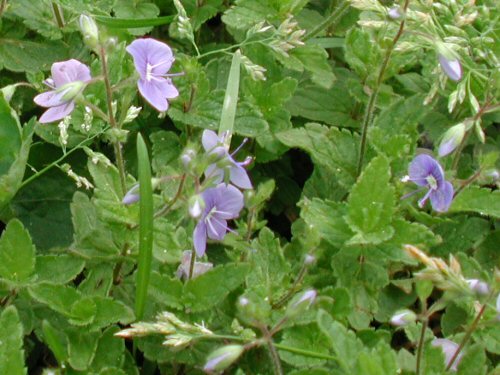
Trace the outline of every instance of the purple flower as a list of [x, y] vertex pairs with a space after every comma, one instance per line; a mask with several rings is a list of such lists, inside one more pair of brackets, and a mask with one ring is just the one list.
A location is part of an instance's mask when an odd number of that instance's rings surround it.
[[444, 135], [440, 144], [438, 152], [439, 156], [442, 157], [447, 155], [454, 151], [456, 148], [462, 141], [464, 137], [466, 129], [465, 124], [461, 123], [450, 128]]
[[[440, 347], [445, 355], [445, 363], [448, 367], [455, 353], [459, 347], [459, 345], [452, 341], [447, 339], [433, 339], [431, 343], [433, 347]], [[459, 353], [455, 360], [449, 370], [456, 372], [457, 371], [457, 367], [461, 360], [463, 354]]]
[[126, 49], [128, 53], [132, 55], [136, 69], [140, 76], [138, 83], [139, 90], [144, 99], [160, 112], [166, 111], [169, 106], [167, 99], [171, 99], [176, 97], [180, 94], [168, 77], [175, 74], [166, 74], [175, 60], [172, 51], [169, 46], [154, 39], [149, 38], [147, 39], [138, 39], [132, 42]]
[[243, 195], [238, 189], [231, 185], [220, 184], [214, 188], [210, 188], [204, 191], [201, 195], [205, 203], [205, 207], [202, 215], [194, 230], [193, 235], [194, 248], [198, 257], [204, 256], [206, 248], [206, 241], [207, 237], [213, 240], [222, 240], [229, 229], [227, 225], [227, 220], [237, 218], [243, 206]]
[[225, 145], [223, 137], [219, 138], [215, 132], [210, 130], [204, 130], [202, 136], [202, 143], [205, 151], [211, 155], [216, 153], [220, 158], [217, 163], [208, 166], [205, 172], [205, 176], [208, 178], [213, 178], [216, 184], [217, 183], [223, 182], [225, 173], [229, 173], [229, 181], [238, 187], [244, 189], [251, 189], [252, 185], [244, 166], [248, 165], [252, 158], [248, 158], [242, 162], [236, 162], [232, 157], [241, 147], [241, 146], [231, 154], [229, 154], [227, 146]]
[[420, 186], [429, 188], [424, 197], [419, 202], [419, 206], [423, 207], [428, 198], [430, 198], [433, 209], [439, 212], [446, 212], [451, 204], [453, 198], [454, 190], [452, 184], [445, 180], [443, 169], [437, 161], [429, 155], [422, 154], [415, 157], [409, 166], [408, 175], [409, 173], [409, 180]]
[[139, 201], [140, 200], [139, 189], [140, 187], [138, 182], [137, 184], [133, 185], [126, 193], [122, 200], [122, 203], [126, 205], [130, 205]]
[[442, 71], [452, 80], [456, 82], [462, 78], [462, 70], [461, 65], [459, 60], [455, 58], [448, 58], [439, 52], [438, 57], [439, 61]]
[[44, 82], [53, 90], [37, 95], [34, 99], [35, 103], [43, 107], [49, 108], [39, 119], [39, 123], [47, 123], [60, 120], [69, 115], [73, 110], [75, 105], [74, 101], [77, 96], [82, 92], [85, 87], [87, 82], [91, 80], [90, 70], [86, 65], [74, 59], [66, 61], [54, 63], [51, 68], [51, 77]]

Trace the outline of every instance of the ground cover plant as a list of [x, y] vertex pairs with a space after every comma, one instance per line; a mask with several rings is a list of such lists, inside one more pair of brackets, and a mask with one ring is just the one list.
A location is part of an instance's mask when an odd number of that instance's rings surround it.
[[498, 374], [500, 370], [500, 196], [499, 9], [495, 1], [257, 0], [84, 0], [0, 0], [0, 244], [0, 374], [385, 374]]

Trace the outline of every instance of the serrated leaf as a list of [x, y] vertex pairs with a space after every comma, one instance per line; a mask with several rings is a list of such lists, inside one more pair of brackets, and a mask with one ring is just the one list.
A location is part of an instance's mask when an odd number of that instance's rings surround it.
[[68, 340], [68, 352], [69, 356], [68, 360], [70, 365], [76, 370], [83, 371], [87, 369], [92, 361], [95, 355], [100, 334], [99, 332], [88, 333], [83, 330], [71, 330], [66, 333]]
[[[153, 3], [135, 2], [131, 3], [130, 1], [126, 0], [118, 0], [113, 7], [114, 12], [116, 17], [120, 18], [129, 19], [150, 19], [154, 18], [158, 16], [160, 12], [159, 8]], [[135, 35], [143, 35], [151, 31], [151, 27], [147, 27], [143, 28], [136, 28], [128, 30], [130, 34]]]
[[390, 184], [390, 168], [388, 160], [384, 157], [379, 156], [372, 160], [368, 166], [367, 166], [350, 193], [348, 201], [348, 213], [346, 220], [350, 227], [356, 234], [349, 242], [353, 244], [376, 244], [389, 239], [393, 236], [394, 230], [391, 225], [392, 217], [395, 206], [395, 200], [394, 189]]
[[47, 2], [43, 0], [17, 0], [12, 3], [8, 10], [11, 13], [22, 19], [24, 24], [29, 28], [39, 33], [45, 37], [51, 39], [59, 39], [62, 37], [62, 33], [55, 20], [51, 6], [48, 6]]
[[13, 219], [8, 224], [0, 239], [0, 277], [15, 283], [20, 283], [28, 281], [35, 268], [35, 249], [32, 243], [30, 235], [19, 220]]
[[241, 30], [247, 30], [252, 26], [263, 20], [273, 21], [268, 17], [272, 15], [276, 18], [277, 12], [267, 0], [237, 0], [234, 6], [229, 8], [222, 16], [222, 21], [229, 27]]
[[151, 278], [148, 293], [157, 303], [166, 305], [173, 308], [180, 309], [182, 308], [182, 295], [183, 285], [181, 281], [177, 279], [171, 278], [165, 275], [161, 275], [160, 273], [153, 271], [151, 274]]
[[491, 190], [474, 186], [471, 186], [461, 192], [455, 197], [449, 210], [449, 212], [475, 212], [485, 216], [490, 216], [496, 218], [500, 218], [500, 190]]
[[301, 217], [305, 220], [308, 225], [312, 225], [320, 234], [322, 238], [323, 238], [336, 248], [342, 247], [344, 243], [352, 237], [353, 233], [345, 221], [344, 218], [347, 212], [347, 207], [345, 203], [340, 203], [314, 198], [312, 201], [306, 200], [301, 204]]
[[70, 312], [71, 318], [69, 321], [71, 324], [79, 326], [85, 326], [89, 324], [94, 320], [96, 313], [97, 308], [92, 298], [86, 296], [76, 301], [71, 307], [71, 311]]
[[67, 339], [65, 335], [60, 331], [53, 327], [47, 320], [43, 320], [42, 324], [42, 328], [44, 343], [46, 343], [52, 352], [59, 363], [62, 363], [66, 361], [68, 357], [67, 348]]
[[[329, 343], [328, 339], [319, 329], [316, 323], [302, 326], [295, 326], [285, 330], [283, 334], [283, 339], [280, 344], [290, 347], [294, 347], [313, 352], [328, 355], [329, 351], [327, 348]], [[281, 350], [280, 349], [279, 353], [282, 360], [287, 363], [295, 367], [304, 367], [319, 366], [325, 363], [325, 359], [314, 358]]]
[[150, 135], [150, 139], [152, 143], [152, 166], [155, 172], [161, 171], [175, 161], [179, 157], [181, 150], [181, 144], [178, 135], [171, 131], [165, 131], [161, 130]]
[[37, 282], [49, 282], [55, 284], [64, 284], [74, 279], [83, 269], [86, 263], [82, 259], [63, 254], [64, 255], [41, 255], [36, 257], [36, 261], [35, 272], [37, 276]]
[[259, 238], [252, 241], [252, 247], [253, 251], [249, 254], [248, 259], [251, 267], [251, 271], [248, 275], [247, 279], [247, 283], [251, 288], [260, 289], [260, 292], [267, 296], [269, 301], [273, 301], [276, 294], [280, 292], [284, 281], [288, 279], [289, 270], [290, 268], [284, 257], [279, 243], [279, 239], [275, 238], [272, 232], [267, 228], [263, 228], [259, 234]]
[[[121, 330], [116, 326], [111, 326], [105, 330], [99, 340], [95, 356], [90, 367], [95, 371], [103, 370], [109, 367], [113, 367], [117, 369], [122, 367], [125, 357], [125, 341], [118, 339], [114, 334]], [[113, 375], [117, 373], [109, 373]], [[104, 372], [100, 372], [101, 375]]]
[[332, 350], [337, 356], [339, 365], [345, 373], [353, 373], [357, 358], [364, 350], [362, 342], [356, 338], [354, 332], [350, 331], [340, 323], [333, 320], [331, 316], [323, 310], [318, 310], [317, 323], [320, 329], [326, 336], [329, 339]]
[[51, 284], [49, 283], [41, 283], [28, 288], [30, 296], [37, 301], [46, 305], [55, 311], [59, 312], [67, 316], [71, 316], [71, 309], [74, 303], [75, 303], [81, 298], [81, 294], [75, 289], [69, 286]]
[[328, 61], [328, 54], [325, 49], [318, 45], [308, 44], [309, 45], [300, 46], [290, 51], [291, 56], [297, 58], [303, 65], [305, 70], [312, 74], [311, 80], [317, 85], [326, 89], [331, 89], [332, 86], [335, 80], [335, 75], [332, 71], [331, 65]]
[[359, 136], [352, 133], [346, 130], [342, 130], [332, 127], [331, 128], [315, 123], [307, 123], [304, 128], [297, 128], [282, 132], [276, 135], [279, 140], [289, 147], [297, 147], [303, 149], [309, 153], [315, 163], [325, 167], [337, 177], [340, 184], [349, 189], [355, 180], [357, 159], [358, 141]]
[[188, 281], [185, 285], [183, 291], [183, 300], [185, 307], [190, 309], [195, 312], [209, 309], [221, 303], [229, 293], [239, 287], [244, 281], [249, 270], [249, 266], [244, 264], [227, 264], [225, 265], [216, 267], [204, 274], [194, 279]]
[[346, 60], [353, 70], [364, 80], [370, 75], [374, 75], [379, 72], [371, 67], [378, 66], [377, 60], [378, 54], [377, 44], [372, 41], [369, 32], [361, 28], [352, 27], [348, 32], [345, 39], [345, 56]]
[[90, 324], [89, 329], [96, 330], [100, 329], [114, 323], [128, 324], [132, 322], [135, 318], [133, 310], [122, 302], [109, 297], [97, 296], [93, 296], [92, 299], [96, 306], [96, 313], [93, 322]]
[[3, 310], [0, 316], [0, 369], [1, 374], [10, 374], [14, 375], [23, 374], [27, 374], [24, 361], [23, 338], [23, 328], [16, 309], [14, 306], [10, 306]]

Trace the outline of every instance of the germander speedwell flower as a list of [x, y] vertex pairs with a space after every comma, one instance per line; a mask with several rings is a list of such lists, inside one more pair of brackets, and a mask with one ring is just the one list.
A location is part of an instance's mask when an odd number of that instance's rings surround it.
[[171, 48], [166, 44], [151, 38], [145, 39], [137, 39], [127, 46], [126, 50], [133, 58], [135, 67], [140, 76], [137, 83], [140, 92], [144, 99], [160, 112], [166, 111], [169, 106], [168, 99], [173, 99], [179, 95], [178, 91], [171, 81], [170, 77], [179, 74], [167, 74], [175, 59], [172, 52]]
[[222, 240], [229, 229], [227, 225], [227, 220], [237, 218], [244, 204], [243, 194], [238, 189], [233, 186], [222, 183], [214, 188], [210, 188], [204, 191], [201, 195], [205, 203], [205, 207], [200, 219], [197, 224], [194, 230], [193, 235], [194, 248], [198, 257], [204, 256], [206, 248], [206, 243], [207, 237], [213, 240]]
[[443, 169], [437, 161], [429, 155], [422, 154], [415, 157], [409, 166], [408, 172], [409, 176], [405, 179], [411, 181], [420, 186], [428, 188], [427, 192], [423, 198], [419, 200], [419, 206], [424, 207], [426, 200], [430, 198], [433, 209], [439, 212], [444, 212], [448, 210], [452, 202], [454, 191], [452, 184], [445, 180]]
[[34, 98], [34, 102], [40, 106], [49, 108], [39, 119], [39, 123], [48, 123], [60, 120], [69, 115], [73, 110], [75, 106], [75, 98], [82, 92], [85, 87], [87, 82], [91, 80], [90, 70], [86, 65], [75, 59], [54, 63], [51, 68], [51, 77], [44, 82], [53, 90], [38, 95]]
[[205, 177], [214, 179], [215, 183], [223, 182], [225, 173], [228, 173], [229, 181], [238, 187], [244, 189], [251, 189], [252, 185], [250, 180], [244, 167], [251, 162], [251, 157], [242, 162], [237, 162], [233, 159], [233, 155], [239, 150], [241, 146], [231, 154], [229, 154], [228, 147], [224, 141], [224, 137], [219, 138], [215, 132], [210, 130], [204, 130], [202, 137], [202, 143], [205, 150], [209, 155], [214, 154], [219, 155], [219, 160], [215, 163], [208, 166], [205, 172]]

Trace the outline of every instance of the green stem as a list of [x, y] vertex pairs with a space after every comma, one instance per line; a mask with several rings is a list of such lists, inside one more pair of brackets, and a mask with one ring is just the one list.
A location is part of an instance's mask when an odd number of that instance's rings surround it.
[[[102, 45], [100, 48], [100, 56], [102, 67], [102, 72], [104, 80], [106, 91], [107, 102], [108, 112], [109, 121], [110, 125], [113, 129], [118, 128], [114, 117], [112, 105], [112, 90], [109, 77], [105, 50]], [[113, 142], [115, 156], [119, 173], [121, 186], [122, 190], [122, 194], [125, 195], [127, 190], [126, 187], [126, 175], [123, 156], [121, 144], [118, 140]]]
[[421, 366], [421, 362], [424, 344], [425, 337], [425, 333], [427, 329], [428, 325], [428, 320], [427, 316], [423, 322], [422, 321], [422, 326], [420, 334], [420, 336], [418, 344], [416, 360], [416, 375], [420, 375]]
[[[359, 155], [357, 169], [357, 176], [359, 176], [361, 172], [365, 155], [368, 130], [373, 121], [376, 103], [381, 85], [393, 51], [403, 32], [405, 24], [405, 17], [401, 22], [397, 33], [393, 39], [391, 44], [386, 51], [385, 56], [379, 71], [375, 86], [370, 96], [363, 120]], [[405, 14], [409, 4], [409, 0], [405, 0], [403, 11]]]
[[314, 352], [298, 348], [292, 347], [282, 344], [274, 343], [275, 348], [292, 353], [301, 355], [307, 357], [323, 359], [329, 360], [338, 361], [338, 358], [334, 356], [326, 354]]
[[61, 9], [58, 4], [57, 4], [54, 2], [52, 2], [52, 7], [55, 19], [59, 28], [63, 28], [65, 26], [64, 23], [64, 17]]
[[471, 325], [465, 334], [457, 349], [450, 360], [446, 368], [446, 371], [449, 371], [451, 367], [452, 367], [458, 356], [470, 338], [475, 329], [476, 329], [481, 318], [484, 313], [487, 306], [488, 302], [492, 295], [490, 295], [484, 304]]
[[[19, 190], [54, 167], [56, 166], [74, 152], [82, 148], [84, 144], [97, 137], [103, 133], [99, 132], [91, 137], [86, 139], [70, 150], [65, 153], [59, 158], [48, 165], [39, 171], [29, 177], [22, 182], [19, 188]], [[104, 128], [103, 132], [106, 130]]]
[[291, 287], [289, 288], [288, 292], [275, 303], [271, 304], [273, 309], [278, 309], [282, 307], [293, 295], [296, 291], [297, 290], [297, 286], [301, 283], [306, 274], [308, 268], [306, 262], [303, 262], [303, 264], [299, 272], [299, 273]]
[[273, 364], [273, 368], [274, 372], [275, 375], [283, 375], [284, 373], [282, 367], [280, 358], [272, 339], [272, 333], [270, 332], [264, 324], [260, 328], [262, 332], [269, 351], [270, 357]]
[[472, 130], [468, 130], [465, 134], [455, 153], [452, 164], [451, 169], [456, 173], [460, 159], [461, 154], [470, 136]]
[[349, 4], [347, 1], [343, 0], [341, 4], [337, 8], [334, 12], [333, 12], [322, 22], [310, 31], [303, 37], [303, 41], [306, 41], [314, 37], [320, 33], [324, 30], [336, 24], [349, 8]]
[[193, 276], [194, 269], [195, 263], [196, 255], [194, 251], [191, 251], [190, 263], [190, 267], [189, 271], [188, 280], [191, 280]]
[[0, 4], [0, 17], [2, 16], [6, 8], [7, 4], [7, 0], [2, 0]]

